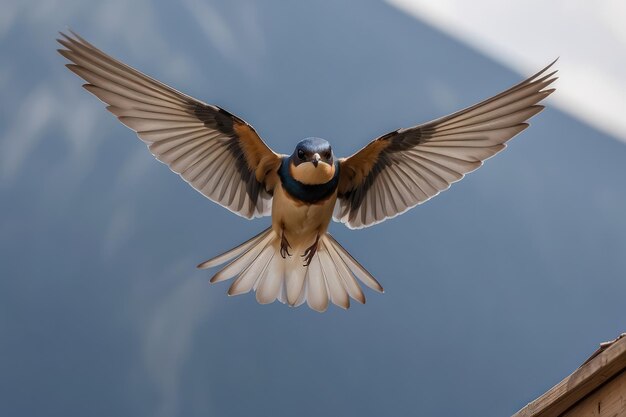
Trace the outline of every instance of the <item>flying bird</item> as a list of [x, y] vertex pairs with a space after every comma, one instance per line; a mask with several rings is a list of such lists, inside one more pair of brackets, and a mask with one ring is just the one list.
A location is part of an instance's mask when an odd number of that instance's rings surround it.
[[197, 265], [203, 269], [228, 263], [211, 278], [212, 283], [233, 279], [228, 295], [244, 294], [254, 290], [259, 303], [270, 303], [278, 300], [291, 306], [299, 306], [305, 302], [316, 311], [326, 311], [329, 301], [347, 310], [351, 299], [365, 304], [365, 297], [359, 282], [376, 291], [384, 292], [379, 282], [326, 231], [332, 218], [352, 229], [367, 227], [396, 216], [430, 199], [482, 165], [484, 161], [504, 149], [507, 141], [528, 127], [526, 121], [544, 108], [539, 103], [554, 91], [550, 86], [556, 78], [551, 64], [531, 77], [495, 96], [458, 112], [417, 126], [395, 130], [377, 138], [349, 158], [336, 158], [330, 142], [313, 136], [300, 141], [290, 155], [279, 154], [270, 149], [251, 125], [224, 109], [198, 100], [174, 89], [109, 56], [71, 31], [71, 36], [61, 33], [59, 53], [72, 62], [66, 66], [87, 82], [83, 87], [107, 105], [107, 109], [140, 137], [155, 157], [207, 198], [248, 219], [271, 215], [272, 226], [230, 251]]

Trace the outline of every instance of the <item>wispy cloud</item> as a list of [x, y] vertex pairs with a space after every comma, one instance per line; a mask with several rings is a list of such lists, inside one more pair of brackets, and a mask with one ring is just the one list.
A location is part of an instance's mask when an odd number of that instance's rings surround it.
[[[143, 338], [144, 352], [143, 356], [145, 369], [152, 379], [157, 388], [159, 401], [156, 415], [160, 417], [169, 417], [179, 414], [182, 371], [190, 352], [193, 341], [194, 332], [198, 326], [207, 316], [209, 309], [207, 301], [204, 297], [206, 293], [198, 289], [207, 284], [191, 278], [182, 281], [176, 288], [170, 289], [153, 311], [147, 322], [140, 326], [146, 331]], [[181, 271], [169, 275], [180, 275]], [[185, 261], [186, 268], [190, 261]]]
[[2, 135], [4, 139], [0, 144], [0, 178], [4, 182], [10, 182], [29, 154], [36, 146], [46, 127], [54, 118], [55, 107], [56, 101], [50, 89], [44, 86], [40, 86], [29, 92], [18, 108], [16, 119]]
[[[70, 151], [63, 162], [75, 177], [85, 175], [96, 157], [99, 144], [104, 136], [98, 127], [108, 116], [100, 104], [79, 87], [80, 83], [70, 73], [49, 66], [59, 64], [63, 60], [54, 53], [54, 36], [58, 30], [63, 30], [74, 22], [80, 22], [81, 27], [76, 29], [89, 29], [89, 33], [83, 33], [88, 39], [99, 39], [104, 50], [107, 40], [128, 49], [134, 60], [130, 65], [137, 66], [157, 67], [163, 75], [174, 78], [187, 77], [193, 72], [189, 59], [162, 37], [158, 16], [152, 2], [145, 0], [130, 2], [114, 0], [97, 4], [73, 0], [63, 1], [63, 7], [55, 0], [35, 0], [27, 2], [9, 0], [3, 4], [3, 11], [0, 15], [0, 47], [10, 47], [4, 42], [15, 41], [4, 36], [17, 25], [29, 28], [29, 36], [17, 39], [20, 49], [28, 52], [0, 62], [0, 84], [3, 88], [4, 113], [0, 119], [0, 182], [10, 184], [24, 167], [24, 163], [42, 140], [53, 131], [60, 132]], [[28, 68], [30, 77], [22, 77], [18, 68]]]
[[253, 74], [255, 69], [250, 65], [250, 61], [260, 60], [265, 50], [265, 38], [258, 20], [258, 15], [255, 2], [245, 2], [238, 4], [231, 4], [236, 7], [236, 12], [227, 15], [219, 12], [210, 2], [198, 0], [184, 0], [183, 4], [185, 5], [207, 39], [224, 57], [239, 67], [242, 71]]
[[132, 208], [126, 205], [118, 205], [113, 211], [109, 223], [105, 229], [105, 233], [102, 242], [102, 255], [104, 259], [111, 259], [125, 243], [129, 240], [133, 233], [133, 227], [135, 223], [135, 213]]
[[137, 189], [141, 184], [141, 182], [146, 176], [150, 172], [150, 168], [157, 165], [152, 155], [142, 146], [137, 146], [135, 150], [128, 155], [117, 175], [115, 179], [115, 184], [114, 188], [117, 193], [123, 193]]
[[[105, 134], [100, 128], [108, 116], [98, 102], [78, 87], [79, 83], [72, 74], [50, 66], [59, 64], [63, 60], [54, 53], [54, 36], [58, 30], [66, 30], [68, 25], [98, 46], [148, 73], [167, 82], [194, 76], [193, 57], [189, 57], [162, 35], [160, 15], [154, 4], [147, 0], [128, 2], [124, 0], [113, 0], [96, 4], [77, 0], [35, 0], [24, 3], [18, 0], [9, 0], [3, 4], [3, 12], [0, 16], [0, 47], [10, 47], [4, 42], [16, 42], [15, 38], [6, 36], [15, 26], [28, 27], [29, 35], [18, 38], [18, 49], [29, 52], [0, 62], [0, 84], [3, 88], [3, 102], [18, 104], [7, 105], [0, 119], [0, 149], [4, 150], [0, 158], [0, 181], [5, 184], [12, 183], [32, 153], [46, 136], [55, 130], [71, 151], [62, 163], [65, 170], [70, 168], [76, 183], [89, 172]], [[244, 56], [260, 58], [265, 48], [264, 39], [254, 2], [246, 2], [233, 6], [238, 13], [229, 14], [219, 11], [209, 3], [191, 0], [184, 3], [202, 32], [222, 54], [246, 72], [255, 72], [254, 66]], [[19, 68], [29, 67], [29, 77], [22, 77]]]
[[19, 2], [15, 1], [9, 1], [5, 4], [3, 1], [2, 9], [2, 13], [0, 13], [0, 38], [4, 36], [13, 26], [16, 20], [18, 14], [19, 8]]
[[6, 115], [6, 123], [0, 129], [0, 183], [10, 184], [21, 170], [31, 153], [35, 151], [42, 140], [53, 131], [60, 130], [62, 139], [66, 142], [69, 151], [64, 162], [81, 166], [86, 171], [95, 154], [100, 136], [97, 132], [98, 109], [89, 102], [89, 98], [78, 90], [64, 89], [58, 84], [41, 81], [33, 85], [11, 85], [5, 89], [5, 98], [18, 105], [8, 106], [10, 113]]
[[234, 60], [237, 55], [238, 48], [234, 32], [225, 20], [209, 2], [194, 0], [185, 0], [184, 3], [200, 27], [201, 30], [214, 47], [218, 49], [224, 56]]
[[192, 74], [192, 65], [189, 58], [181, 53], [178, 49], [173, 47], [168, 40], [164, 38], [160, 29], [160, 22], [154, 3], [146, 0], [129, 2], [122, 0], [113, 0], [99, 3], [95, 10], [90, 11], [98, 37], [112, 39], [118, 44], [123, 44], [137, 61], [129, 64], [136, 67], [142, 62], [158, 65], [159, 70], [169, 77], [186, 77]]

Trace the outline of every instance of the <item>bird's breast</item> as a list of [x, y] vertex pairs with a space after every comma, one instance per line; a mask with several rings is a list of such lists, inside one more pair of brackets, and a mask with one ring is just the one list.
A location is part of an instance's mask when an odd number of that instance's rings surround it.
[[309, 245], [318, 233], [323, 234], [327, 229], [330, 222], [336, 201], [337, 196], [336, 192], [331, 195], [323, 201], [313, 204], [305, 203], [300, 200], [296, 199], [287, 192], [281, 184], [278, 184], [274, 191], [272, 206], [272, 221], [275, 232], [280, 233], [284, 230], [290, 243], [293, 246]]

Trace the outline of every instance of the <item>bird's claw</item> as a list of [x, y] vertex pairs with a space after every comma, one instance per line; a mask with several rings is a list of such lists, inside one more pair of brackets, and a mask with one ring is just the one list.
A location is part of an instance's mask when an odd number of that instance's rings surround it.
[[316, 239], [315, 243], [305, 250], [304, 254], [300, 255], [304, 258], [304, 265], [302, 265], [306, 267], [309, 265], [317, 251], [318, 243], [318, 239]]
[[292, 254], [288, 251], [291, 247], [285, 236], [283, 232], [281, 239], [281, 243], [280, 254], [284, 260], [287, 256], [291, 257]]

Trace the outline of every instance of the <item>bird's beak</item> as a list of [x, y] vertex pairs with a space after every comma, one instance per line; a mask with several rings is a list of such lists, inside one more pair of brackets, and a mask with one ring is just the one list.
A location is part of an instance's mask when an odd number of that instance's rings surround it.
[[313, 157], [312, 163], [313, 163], [315, 167], [317, 167], [319, 162], [321, 159], [320, 155], [317, 153], [315, 153]]

